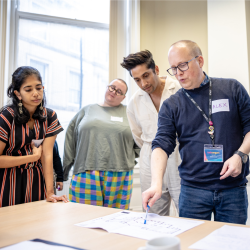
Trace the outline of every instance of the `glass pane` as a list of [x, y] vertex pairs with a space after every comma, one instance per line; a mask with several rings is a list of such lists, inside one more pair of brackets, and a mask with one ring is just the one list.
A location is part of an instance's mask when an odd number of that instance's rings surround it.
[[44, 85], [46, 85], [46, 81], [47, 69], [48, 64], [43, 63], [33, 59], [30, 59], [30, 66], [31, 66], [35, 68], [40, 72], [42, 79]]
[[80, 91], [81, 79], [80, 74], [76, 73], [71, 71], [70, 74], [71, 84], [69, 90], [69, 94], [71, 98], [69, 100], [70, 103], [77, 104], [79, 105], [80, 103]]
[[68, 18], [96, 22], [105, 23], [109, 24], [109, 8], [110, 0], [52, 0], [54, 1], [48, 0], [19, 0], [19, 10], [21, 11], [34, 13], [48, 15]]
[[[45, 89], [47, 104], [46, 106], [56, 111], [59, 119], [64, 129], [64, 131], [58, 135], [57, 139], [61, 158], [63, 155], [64, 136], [69, 122], [80, 108], [93, 103], [97, 103], [103, 101], [104, 96], [108, 82], [109, 38], [109, 30], [105, 29], [81, 28], [73, 26], [46, 22], [41, 22], [23, 19], [20, 19], [19, 25], [18, 48], [18, 66], [28, 65], [37, 68], [41, 73]], [[34, 32], [42, 27], [46, 27], [45, 34], [46, 39], [41, 39], [34, 35]]]

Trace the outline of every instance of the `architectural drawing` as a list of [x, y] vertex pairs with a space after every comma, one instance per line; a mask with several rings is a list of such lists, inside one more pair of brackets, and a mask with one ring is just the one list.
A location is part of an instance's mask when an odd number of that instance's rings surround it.
[[162, 216], [157, 215], [152, 213], [148, 214], [147, 223], [144, 225], [145, 213], [139, 213], [127, 211], [124, 211], [95, 219], [77, 224], [76, 225], [81, 227], [92, 228], [101, 228], [111, 233], [116, 233], [149, 240], [156, 237], [165, 236], [175, 236], [181, 233], [199, 225], [203, 223], [202, 221], [189, 220], [177, 218]]

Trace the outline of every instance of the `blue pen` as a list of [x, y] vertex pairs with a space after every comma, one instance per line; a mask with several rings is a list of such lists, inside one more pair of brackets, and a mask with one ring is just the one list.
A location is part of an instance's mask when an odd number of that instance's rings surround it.
[[146, 214], [144, 222], [145, 225], [146, 223], [148, 211], [150, 208], [149, 204], [148, 206], [147, 204]]

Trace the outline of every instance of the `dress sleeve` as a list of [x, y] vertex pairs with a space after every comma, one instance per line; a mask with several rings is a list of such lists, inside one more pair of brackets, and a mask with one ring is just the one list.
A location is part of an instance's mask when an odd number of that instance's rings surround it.
[[50, 111], [52, 112], [48, 112], [48, 119], [47, 117], [48, 123], [46, 133], [46, 134], [45, 138], [53, 136], [59, 134], [62, 130], [63, 132], [63, 129], [57, 117], [57, 115], [55, 111]]
[[13, 120], [13, 116], [11, 115], [14, 115], [13, 110], [9, 108], [8, 108], [4, 110], [0, 113], [0, 140], [4, 142], [5, 143], [7, 143], [9, 139], [11, 129], [11, 125]]

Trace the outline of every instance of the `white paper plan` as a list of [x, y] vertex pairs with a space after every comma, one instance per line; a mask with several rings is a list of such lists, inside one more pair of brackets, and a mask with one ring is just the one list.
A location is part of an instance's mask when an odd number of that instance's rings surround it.
[[224, 225], [220, 228], [214, 231], [210, 234], [204, 238], [195, 243], [189, 247], [190, 249], [209, 250], [250, 250], [250, 228], [241, 227]]
[[199, 221], [168, 217], [160, 216], [156, 214], [149, 213], [147, 217], [147, 223], [144, 225], [145, 213], [141, 213], [126, 211], [115, 213], [107, 216], [101, 217], [91, 220], [76, 224], [74, 224], [81, 227], [92, 228], [101, 228], [111, 233], [116, 233], [128, 236], [149, 240], [154, 238], [168, 235], [169, 236], [175, 236], [181, 233], [199, 225], [205, 222]]

